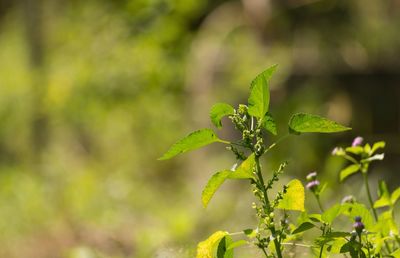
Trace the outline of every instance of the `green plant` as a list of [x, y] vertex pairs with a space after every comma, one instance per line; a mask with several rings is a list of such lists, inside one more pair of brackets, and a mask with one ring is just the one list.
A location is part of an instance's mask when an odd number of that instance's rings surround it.
[[[253, 244], [261, 250], [266, 257], [283, 257], [284, 247], [289, 244], [312, 248], [318, 257], [324, 257], [328, 253], [344, 253], [349, 252], [352, 257], [362, 257], [366, 249], [371, 255], [372, 245], [369, 236], [364, 234], [364, 227], [369, 228], [372, 222], [367, 208], [361, 204], [355, 202], [351, 203], [337, 204], [324, 211], [320, 201], [320, 196], [324, 189], [316, 178], [317, 174], [311, 174], [308, 179], [307, 188], [313, 192], [321, 209], [321, 214], [308, 214], [304, 208], [304, 187], [300, 180], [294, 179], [282, 187], [275, 196], [271, 196], [271, 190], [274, 184], [279, 181], [279, 177], [283, 172], [287, 163], [283, 162], [277, 170], [273, 172], [267, 181], [262, 170], [262, 157], [267, 154], [278, 144], [290, 135], [299, 135], [305, 133], [330, 133], [347, 131], [351, 129], [335, 122], [319, 116], [303, 113], [293, 114], [288, 123], [288, 132], [273, 143], [267, 144], [265, 138], [266, 133], [277, 135], [277, 128], [272, 115], [269, 111], [269, 82], [277, 66], [272, 66], [257, 76], [251, 83], [247, 106], [241, 103], [237, 109], [226, 103], [217, 103], [211, 108], [210, 117], [213, 124], [218, 128], [222, 127], [221, 119], [227, 115], [234, 126], [241, 134], [241, 138], [234, 141], [220, 139], [212, 129], [202, 129], [194, 132], [175, 143], [159, 160], [169, 159], [179, 154], [199, 148], [212, 143], [221, 143], [227, 145], [227, 149], [232, 152], [240, 164], [236, 169], [219, 171], [212, 176], [205, 187], [202, 194], [202, 203], [205, 208], [217, 190], [227, 179], [247, 180], [251, 185], [257, 202], [253, 204], [258, 222], [254, 229], [246, 229], [242, 233], [246, 236], [246, 240], [233, 241], [232, 234], [225, 231], [218, 231], [198, 245], [197, 258], [222, 257], [226, 258], [233, 257], [233, 249], [244, 244]], [[382, 157], [373, 153], [382, 146], [381, 142], [371, 147], [365, 146], [362, 150], [358, 145], [344, 150], [339, 148], [335, 150], [335, 154], [349, 159], [353, 164], [341, 172], [341, 180], [358, 171], [366, 175], [369, 163]], [[342, 214], [346, 215], [352, 219], [357, 216], [355, 227], [356, 236], [350, 232], [335, 231], [332, 224], [335, 218]], [[396, 191], [390, 196], [386, 188], [382, 184], [382, 194], [375, 206], [379, 207], [386, 206], [392, 207], [400, 194]], [[314, 228], [319, 228], [322, 233], [311, 245], [297, 243], [304, 232]], [[288, 211], [302, 211], [295, 225], [291, 224]], [[362, 156], [359, 161], [346, 153], [348, 152]], [[382, 242], [387, 241], [382, 233]], [[369, 203], [373, 206], [371, 196]], [[379, 220], [375, 212], [375, 219]], [[366, 183], [369, 178], [365, 177]]]

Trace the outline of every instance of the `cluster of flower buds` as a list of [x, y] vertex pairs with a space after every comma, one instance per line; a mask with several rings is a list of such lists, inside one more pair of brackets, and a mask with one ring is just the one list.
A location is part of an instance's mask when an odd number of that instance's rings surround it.
[[349, 196], [345, 196], [342, 200], [341, 202], [342, 204], [349, 203], [355, 203], [356, 201], [355, 197], [352, 195], [347, 195]]
[[306, 178], [308, 183], [307, 182], [306, 188], [313, 192], [314, 193], [316, 193], [320, 185], [320, 183], [317, 179], [317, 172], [311, 172], [313, 173], [309, 173]]
[[361, 137], [359, 136], [355, 138], [352, 143], [352, 147], [360, 146], [363, 142], [364, 139]]
[[361, 222], [362, 218], [359, 216], [357, 216], [354, 218], [355, 222], [353, 225], [354, 228], [358, 235], [360, 235], [364, 229], [365, 227], [363, 223]]
[[[339, 147], [335, 147], [332, 151], [332, 155], [337, 156], [342, 156], [346, 154], [346, 152], [343, 148]], [[361, 146], [364, 140], [362, 137], [359, 136], [355, 138], [354, 139], [351, 146], [354, 147]]]

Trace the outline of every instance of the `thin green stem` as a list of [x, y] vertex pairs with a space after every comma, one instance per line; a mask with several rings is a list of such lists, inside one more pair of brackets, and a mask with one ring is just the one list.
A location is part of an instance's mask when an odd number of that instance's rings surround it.
[[277, 145], [282, 141], [289, 137], [290, 135], [291, 134], [287, 134], [285, 135], [280, 138], [274, 143], [270, 145], [270, 146], [265, 149], [264, 153], [266, 153]]
[[324, 211], [323, 207], [320, 201], [319, 195], [315, 195], [315, 196], [317, 200], [318, 205], [321, 211], [321, 212], [325, 212]]
[[[319, 258], [323, 258], [322, 257], [323, 252], [324, 244], [322, 244], [320, 250], [319, 254]], [[324, 225], [322, 236], [323, 235], [324, 237], [325, 233], [326, 225]]]
[[368, 176], [367, 172], [363, 172], [362, 174], [363, 174], [364, 183], [366, 188], [368, 198], [370, 206], [372, 210], [374, 215], [375, 221], [378, 221], [378, 218], [377, 213], [374, 207], [373, 206], [373, 201], [371, 195], [369, 186], [368, 181]]

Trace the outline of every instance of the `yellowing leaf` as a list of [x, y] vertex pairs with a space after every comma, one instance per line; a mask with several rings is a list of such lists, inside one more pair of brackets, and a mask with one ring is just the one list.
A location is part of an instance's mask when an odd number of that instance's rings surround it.
[[215, 258], [216, 256], [219, 242], [227, 235], [228, 235], [228, 232], [222, 231], [218, 231], [213, 234], [207, 239], [199, 243], [197, 247], [197, 253], [196, 258]]
[[288, 210], [293, 210], [304, 211], [304, 205], [305, 197], [304, 188], [302, 184], [299, 180], [295, 179], [294, 179], [287, 184], [287, 192], [283, 195], [283, 199], [279, 202], [278, 207], [278, 208]]

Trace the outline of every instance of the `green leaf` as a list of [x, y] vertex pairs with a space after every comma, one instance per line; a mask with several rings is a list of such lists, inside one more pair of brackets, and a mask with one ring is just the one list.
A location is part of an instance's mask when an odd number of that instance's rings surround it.
[[191, 133], [171, 146], [170, 148], [163, 156], [158, 159], [161, 160], [166, 160], [171, 158], [181, 153], [184, 153], [210, 144], [216, 142], [222, 142], [211, 129], [202, 129]]
[[357, 203], [353, 203], [355, 204], [345, 204], [342, 206], [346, 206], [351, 207], [350, 212], [351, 213], [347, 214], [352, 221], [355, 218], [353, 217], [360, 216], [362, 219], [362, 221], [365, 226], [365, 228], [369, 230], [375, 223], [374, 219], [369, 210], [363, 204]]
[[232, 244], [233, 242], [232, 238], [228, 235], [224, 236], [219, 243], [217, 251], [217, 255], [216, 258], [233, 258], [233, 249], [228, 249], [228, 246]]
[[255, 155], [253, 154], [251, 154], [246, 160], [242, 162], [238, 168], [232, 173], [229, 176], [230, 179], [249, 179], [254, 178], [253, 170], [255, 165]]
[[397, 249], [397, 250], [391, 253], [390, 255], [394, 257], [395, 258], [400, 258], [400, 249]]
[[315, 115], [307, 114], [303, 113], [299, 113], [292, 116], [289, 122], [289, 131], [294, 134], [307, 133], [330, 133], [346, 131], [352, 129], [341, 125], [335, 122], [319, 116]]
[[323, 221], [329, 224], [333, 224], [332, 223], [336, 217], [337, 217], [341, 214], [342, 208], [343, 207], [339, 204], [337, 204], [335, 205], [323, 212], [322, 216], [321, 217]]
[[315, 225], [310, 222], [305, 222], [303, 223], [292, 232], [291, 234], [296, 234], [306, 231], [315, 227], [316, 227]]
[[257, 235], [257, 230], [250, 229], [246, 229], [242, 231], [244, 232], [244, 233], [247, 237], [251, 238], [255, 238]]
[[340, 172], [340, 180], [341, 182], [345, 180], [346, 178], [360, 170], [360, 165], [356, 164], [352, 164], [354, 165], [351, 165], [347, 167]]
[[262, 121], [262, 124], [261, 124], [263, 128], [274, 135], [277, 135], [277, 129], [276, 124], [274, 119], [269, 112], [267, 112]]
[[391, 201], [392, 205], [396, 205], [395, 204], [399, 198], [400, 196], [400, 187], [398, 188], [394, 191], [393, 191], [390, 200], [391, 198]]
[[381, 142], [374, 143], [374, 144], [371, 150], [371, 154], [375, 153], [378, 149], [383, 148], [385, 148], [385, 144], [386, 145], [384, 141], [379, 141]]
[[213, 258], [217, 257], [218, 247], [220, 242], [224, 237], [228, 235], [228, 232], [220, 231], [218, 231], [213, 234], [207, 239], [199, 243], [197, 247], [197, 253], [196, 258]]
[[386, 183], [382, 180], [380, 180], [379, 183], [379, 189], [378, 193], [379, 199], [376, 201], [375, 202], [373, 206], [375, 208], [379, 208], [392, 205], [391, 204], [390, 194], [389, 192]]
[[349, 152], [353, 154], [358, 155], [362, 154], [364, 152], [364, 148], [360, 146], [351, 146], [353, 147], [348, 147], [345, 149], [347, 153], [348, 152]]
[[304, 201], [305, 199], [304, 188], [302, 184], [298, 179], [294, 179], [287, 184], [287, 192], [283, 195], [283, 199], [281, 200], [280, 201], [277, 207], [281, 209], [289, 210], [293, 210], [304, 211]]
[[232, 172], [228, 170], [224, 170], [216, 173], [211, 177], [207, 184], [202, 193], [202, 203], [204, 208], [206, 208], [209, 202], [215, 193]]
[[235, 171], [228, 170], [224, 170], [216, 173], [211, 177], [204, 189], [202, 193], [202, 203], [204, 208], [206, 208], [209, 202], [215, 193], [224, 182], [227, 179], [250, 179], [254, 178], [253, 171], [254, 166], [255, 162], [254, 154], [252, 154], [244, 161], [241, 164]]
[[268, 111], [269, 109], [270, 94], [269, 91], [269, 80], [272, 75], [276, 69], [276, 65], [270, 67], [266, 70], [260, 74], [252, 81], [250, 89], [250, 95], [248, 99], [248, 113], [252, 116], [262, 119]]
[[245, 240], [238, 240], [240, 241], [236, 241], [230, 244], [227, 248], [227, 250], [233, 249], [241, 246], [249, 244], [249, 242]]
[[225, 116], [231, 115], [234, 114], [234, 109], [231, 105], [224, 103], [218, 103], [212, 106], [210, 113], [210, 118], [212, 122], [217, 128], [221, 128], [222, 126], [221, 119]]

